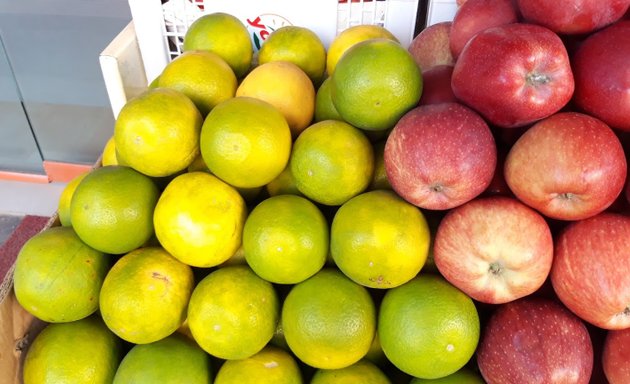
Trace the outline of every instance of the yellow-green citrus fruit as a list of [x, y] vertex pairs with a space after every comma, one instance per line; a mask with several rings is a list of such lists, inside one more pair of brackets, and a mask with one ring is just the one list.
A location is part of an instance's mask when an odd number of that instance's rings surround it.
[[249, 97], [235, 97], [216, 106], [208, 115], [203, 124], [200, 143], [203, 159], [211, 172], [215, 175], [231, 185], [242, 188], [251, 188], [264, 186], [278, 176], [287, 165], [292, 145], [291, 132], [285, 119], [277, 109], [267, 102]]
[[339, 33], [333, 40], [330, 45], [327, 54], [327, 72], [329, 76], [333, 74], [338, 61], [349, 48], [363, 41], [378, 38], [385, 38], [398, 43], [398, 40], [391, 32], [382, 26], [369, 24], [360, 24], [348, 28]]
[[105, 166], [91, 171], [79, 184], [73, 193], [70, 210], [72, 226], [81, 240], [91, 247], [103, 252], [113, 254], [124, 254], [145, 244], [154, 233], [153, 222], [153, 212], [159, 196], [159, 191], [154, 182], [148, 177], [128, 167], [122, 166]]
[[277, 177], [266, 185], [266, 191], [270, 196], [274, 196], [284, 194], [290, 194], [294, 195], [303, 196], [303, 195], [297, 188], [295, 184], [295, 180], [292, 174], [289, 166], [287, 166]]
[[160, 76], [159, 87], [171, 88], [181, 92], [192, 100], [203, 116], [204, 116], [219, 103], [235, 96], [237, 85], [237, 79], [229, 65], [218, 55], [212, 52], [204, 51], [187, 51], [166, 65]]
[[328, 251], [329, 241], [329, 233], [328, 224], [324, 216], [315, 204], [303, 197], [292, 195], [279, 195], [264, 200], [253, 209], [246, 220], [243, 232], [243, 245], [245, 257], [248, 264], [257, 275], [270, 282], [281, 284], [296, 284], [317, 273], [324, 265]]
[[311, 384], [392, 384], [389, 379], [378, 366], [367, 360], [361, 360], [345, 368], [335, 369], [320, 369], [316, 371], [310, 383]]
[[[72, 322], [49, 324], [38, 334], [29, 348], [24, 361], [23, 376], [23, 384], [45, 384], [62, 383], [85, 384], [111, 384], [122, 355], [122, 342], [105, 325], [96, 314], [86, 318]], [[14, 382], [9, 378], [5, 377], [6, 382]]]
[[365, 190], [368, 186], [372, 178], [374, 167], [374, 157], [371, 143], [360, 130], [344, 122], [335, 120], [327, 120], [313, 124], [308, 128], [295, 140], [289, 163], [298, 190], [311, 200], [321, 204], [333, 206], [340, 205]]
[[391, 190], [392, 188], [386, 173], [384, 162], [384, 149], [386, 140], [381, 140], [373, 144], [375, 160], [374, 172], [372, 180], [368, 189], [373, 190], [382, 189], [386, 189]]
[[435, 379], [450, 375], [462, 368], [474, 354], [479, 340], [480, 322], [476, 307], [471, 299], [440, 276], [429, 274], [421, 274], [412, 280], [398, 287], [388, 290], [381, 303], [378, 321], [378, 332], [383, 350], [388, 359], [400, 370], [415, 377], [427, 379]]
[[359, 194], [343, 204], [335, 214], [331, 228], [331, 252], [333, 259], [342, 272], [356, 282], [367, 287], [387, 289], [402, 285], [416, 276], [426, 262], [430, 241], [430, 230], [422, 212], [415, 206], [407, 202], [390, 190], [376, 190]]
[[116, 154], [114, 137], [113, 136], [107, 141], [103, 151], [101, 161], [102, 166], [114, 165], [118, 165], [118, 160]]
[[168, 336], [177, 330], [183, 323], [186, 318], [186, 309], [194, 284], [193, 272], [189, 266], [178, 261], [160, 247], [148, 247], [135, 250], [123, 256], [116, 262], [107, 275], [100, 291], [100, 313], [107, 326], [119, 337], [131, 343], [140, 344], [152, 343]]
[[67, 322], [83, 319], [98, 310], [100, 289], [111, 263], [109, 256], [86, 245], [70, 227], [51, 227], [31, 237], [22, 247], [17, 257], [13, 276], [15, 296], [22, 307], [36, 317], [47, 322]]
[[331, 94], [331, 78], [327, 77], [322, 83], [319, 87], [316, 93], [315, 105], [314, 120], [316, 122], [327, 120], [343, 120], [336, 109], [332, 101]]
[[268, 384], [300, 384], [303, 382], [301, 372], [297, 363], [292, 355], [283, 349], [268, 345], [259, 352], [252, 356], [244, 359], [233, 360], [229, 360], [223, 363], [217, 374], [214, 384], [241, 384], [245, 383]]
[[70, 181], [66, 185], [62, 191], [59, 199], [57, 212], [60, 222], [62, 226], [71, 226], [71, 212], [70, 210], [72, 197], [78, 185], [88, 173], [88, 172], [79, 175], [75, 177]]
[[253, 55], [253, 45], [246, 27], [239, 19], [230, 14], [218, 12], [203, 15], [197, 18], [189, 27], [184, 37], [183, 51], [203, 50], [213, 52], [221, 56], [230, 66], [238, 78], [244, 76], [251, 66]]
[[279, 300], [272, 284], [259, 277], [247, 266], [238, 265], [222, 267], [212, 272], [198, 283], [191, 297], [188, 309], [188, 322], [191, 333], [199, 345], [208, 353], [219, 358], [228, 360], [245, 359], [261, 351], [271, 339], [274, 334], [279, 317]]
[[337, 270], [325, 268], [310, 278], [298, 284], [294, 285], [285, 299], [282, 309], [282, 323], [286, 341], [293, 353], [303, 362], [315, 368], [328, 369], [338, 369], [352, 365], [365, 356], [369, 350], [373, 340], [376, 328], [376, 312], [374, 303], [366, 288], [355, 283]]
[[404, 114], [417, 105], [422, 93], [423, 85], [421, 72], [410, 53], [398, 43], [385, 39], [372, 39], [355, 45], [346, 51], [337, 64], [335, 71], [331, 76], [331, 99], [340, 116], [347, 122], [356, 127], [368, 130], [385, 130], [393, 127]]
[[153, 177], [169, 176], [185, 169], [190, 165], [199, 152], [199, 133], [203, 122], [201, 114], [193, 102], [184, 94], [173, 89], [165, 88], [154, 88], [149, 90], [130, 100], [123, 106], [115, 123], [114, 134], [118, 163], [127, 165], [146, 175]]
[[302, 69], [316, 86], [321, 82], [326, 68], [326, 49], [322, 42], [316, 33], [305, 27], [288, 25], [280, 28], [272, 32], [265, 41], [258, 53], [258, 61], [259, 65], [269, 62], [276, 61], [285, 61], [293, 63]]
[[112, 384], [126, 384], [130, 383], [141, 384], [207, 384], [212, 382], [212, 370], [210, 356], [197, 345], [194, 341], [179, 333], [175, 333], [167, 337], [152, 343], [133, 346], [120, 363]]
[[169, 183], [159, 198], [154, 214], [155, 234], [160, 243], [172, 256], [189, 265], [199, 267], [209, 267], [219, 265], [231, 257], [241, 245], [242, 232], [246, 217], [246, 205], [240, 194], [231, 186], [212, 175], [205, 172], [190, 172], [178, 176]]

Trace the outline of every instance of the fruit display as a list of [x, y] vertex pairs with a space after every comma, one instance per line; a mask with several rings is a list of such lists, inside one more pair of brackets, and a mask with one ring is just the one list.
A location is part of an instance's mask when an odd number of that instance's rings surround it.
[[99, 167], [69, 183], [59, 202], [60, 224], [33, 236], [19, 252], [14, 275], [14, 294], [21, 307], [47, 325], [27, 349], [23, 367], [23, 383], [246, 383], [312, 384], [525, 383], [630, 383], [630, 187], [627, 163], [630, 153], [630, 1], [465, 0], [453, 20], [426, 27], [406, 48], [382, 25], [356, 25], [341, 32], [327, 48], [311, 30], [287, 25], [272, 32], [257, 54], [238, 18], [224, 13], [205, 13], [190, 26], [184, 41], [184, 53], [171, 61], [146, 91], [123, 106]]

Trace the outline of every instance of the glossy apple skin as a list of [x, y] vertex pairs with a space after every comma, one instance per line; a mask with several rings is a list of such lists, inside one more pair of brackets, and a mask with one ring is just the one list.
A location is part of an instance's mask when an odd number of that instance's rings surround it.
[[551, 268], [553, 256], [553, 243], [551, 231], [544, 218], [538, 213], [514, 198], [495, 196], [496, 197], [477, 198], [463, 205], [450, 210], [440, 223], [434, 241], [434, 261], [441, 274], [452, 284], [477, 301], [490, 304], [503, 304], [530, 295], [539, 289], [545, 281]]
[[408, 48], [408, 50], [423, 73], [427, 70], [435, 66], [442, 65], [454, 65], [454, 60], [449, 45], [449, 38], [452, 21], [444, 21], [428, 26], [424, 29], [413, 39]]
[[581, 108], [589, 114], [599, 118], [612, 127], [625, 131], [630, 131], [630, 65], [630, 20], [624, 20], [616, 23], [586, 38], [576, 51], [572, 59], [574, 67], [575, 87], [574, 100], [577, 106]]
[[384, 149], [384, 160], [387, 177], [395, 192], [409, 202], [421, 208], [436, 210], [443, 210], [453, 208], [473, 199], [484, 191], [492, 179], [496, 164], [497, 156], [495, 141], [487, 124], [474, 110], [457, 103], [441, 103], [421, 106], [414, 108], [401, 118], [389, 135]]
[[492, 315], [486, 325], [477, 352], [477, 360], [480, 371], [487, 383], [541, 384], [566, 383], [587, 384], [591, 376], [593, 364], [593, 348], [587, 328], [583, 322], [560, 304], [549, 299], [528, 297], [516, 301], [501, 305]]
[[610, 24], [621, 18], [630, 6], [630, 0], [566, 0], [562, 1], [552, 0], [517, 0], [518, 7], [525, 21], [536, 24], [542, 25], [558, 33], [565, 34], [587, 34]]
[[465, 44], [477, 33], [488, 28], [517, 22], [519, 18], [517, 9], [513, 0], [469, 0], [460, 7], [453, 18], [449, 40], [449, 44], [453, 57], [457, 59]]
[[554, 252], [554, 260], [550, 275], [552, 284], [557, 296], [564, 305], [583, 320], [603, 329], [621, 329], [630, 327], [630, 217], [619, 214], [604, 212], [593, 217], [571, 223], [557, 236]]
[[422, 95], [419, 101], [418, 105], [437, 104], [447, 102], [457, 102], [451, 87], [451, 77], [453, 69], [453, 65], [438, 65], [427, 70], [422, 73], [423, 83], [423, 88]]
[[509, 128], [523, 126], [549, 116], [564, 107], [571, 98], [574, 90], [574, 82], [567, 51], [561, 39], [555, 33], [544, 27], [521, 23], [514, 23], [486, 29], [474, 36], [463, 49], [455, 64], [452, 77], [452, 86], [455, 96], [463, 103], [478, 111], [490, 123], [499, 127]]
[[608, 331], [604, 343], [602, 358], [602, 362], [605, 375], [610, 384], [625, 384], [630, 383], [630, 328], [622, 330], [616, 330]]
[[622, 191], [627, 174], [627, 166], [624, 151], [620, 141], [611, 128], [598, 119], [584, 114], [573, 112], [560, 112], [533, 125], [512, 146], [506, 158], [504, 172], [506, 182], [517, 198], [540, 212], [547, 217], [562, 220], [578, 220], [593, 216], [603, 211], [613, 203]]

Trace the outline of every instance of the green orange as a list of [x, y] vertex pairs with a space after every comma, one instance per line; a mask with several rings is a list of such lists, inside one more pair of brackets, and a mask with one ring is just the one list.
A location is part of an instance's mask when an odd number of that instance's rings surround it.
[[338, 61], [349, 48], [363, 41], [378, 38], [386, 38], [398, 43], [398, 40], [391, 32], [382, 26], [369, 24], [362, 24], [349, 27], [338, 34], [331, 43], [327, 53], [327, 72], [329, 76], [333, 74], [335, 70]]
[[322, 204], [334, 206], [342, 204], [354, 196], [364, 191], [368, 186], [372, 178], [374, 167], [374, 158], [372, 146], [364, 134], [358, 129], [344, 122], [335, 120], [326, 120], [311, 125], [295, 140], [289, 163], [298, 190], [311, 200]]
[[412, 280], [398, 287], [388, 290], [383, 299], [379, 310], [378, 325], [378, 332], [383, 350], [388, 359], [400, 370], [415, 377], [427, 379], [437, 379], [454, 373], [463, 367], [474, 354], [479, 340], [480, 330], [480, 320], [472, 299], [438, 275], [421, 274]]
[[153, 212], [159, 196], [159, 190], [153, 181], [148, 177], [126, 166], [106, 166], [92, 170], [77, 186], [72, 197], [70, 209], [70, 218], [73, 227], [80, 239], [91, 247], [103, 252], [113, 254], [121, 254], [126, 253], [143, 245], [150, 239], [154, 232], [153, 223]]
[[424, 265], [428, 254], [430, 239], [430, 230], [422, 212], [415, 206], [407, 202], [390, 190], [376, 190], [360, 194], [344, 203], [335, 214], [331, 229], [331, 253], [336, 265], [349, 277], [356, 282], [367, 287], [387, 289], [399, 286], [415, 277]]
[[131, 343], [140, 344], [152, 343], [168, 336], [177, 330], [183, 323], [186, 318], [186, 310], [194, 283], [194, 277], [191, 268], [177, 260], [160, 247], [148, 247], [135, 250], [123, 256], [116, 262], [107, 275], [100, 291], [100, 312], [107, 326], [119, 337]]
[[314, 84], [317, 85], [321, 82], [326, 68], [326, 48], [316, 33], [305, 27], [289, 25], [275, 30], [267, 38], [258, 53], [258, 63], [262, 64], [273, 61], [287, 61], [297, 65], [306, 73]]
[[245, 359], [231, 360], [225, 361], [219, 370], [215, 379], [214, 384], [240, 384], [245, 383], [268, 384], [301, 384], [303, 381], [301, 372], [297, 363], [292, 355], [282, 349], [269, 345], [259, 352]]
[[238, 265], [222, 267], [212, 272], [199, 282], [191, 296], [188, 308], [188, 324], [193, 337], [202, 348], [211, 355], [228, 360], [245, 359], [261, 351], [273, 337], [279, 317], [279, 300], [271, 283], [260, 278], [247, 266]]
[[23, 369], [23, 380], [24, 384], [57, 383], [90, 384], [111, 384], [122, 355], [122, 342], [105, 325], [97, 315], [93, 315], [84, 319], [72, 322], [49, 324], [37, 335], [27, 351]]
[[316, 122], [332, 119], [333, 120], [343, 120], [336, 109], [332, 101], [331, 94], [331, 78], [327, 77], [321, 84], [318, 89], [316, 93], [315, 105], [314, 120]]
[[273, 283], [286, 284], [296, 284], [317, 273], [324, 265], [328, 251], [329, 241], [329, 233], [328, 224], [324, 216], [315, 204], [303, 197], [292, 195], [280, 195], [266, 199], [258, 204], [251, 212], [246, 220], [243, 232], [243, 245], [245, 257], [251, 269], [264, 279]]
[[72, 197], [78, 185], [88, 173], [88, 172], [79, 175], [75, 177], [67, 183], [62, 192], [59, 199], [57, 212], [59, 219], [62, 226], [71, 226], [71, 212], [70, 210]]
[[218, 55], [212, 52], [204, 51], [187, 51], [166, 65], [160, 76], [159, 87], [171, 88], [181, 92], [192, 100], [203, 116], [206, 116], [209, 111], [222, 101], [234, 97], [237, 86], [237, 79], [229, 65]]
[[197, 345], [194, 341], [179, 333], [175, 333], [160, 340], [147, 344], [134, 345], [120, 363], [112, 384], [124, 384], [128, 383], [145, 384], [152, 384], [156, 383], [171, 384], [183, 383], [190, 384], [209, 384], [212, 380], [212, 370], [210, 356]]
[[294, 286], [285, 299], [282, 310], [282, 324], [286, 341], [291, 350], [301, 361], [315, 368], [328, 369], [338, 369], [352, 365], [365, 356], [369, 350], [374, 337], [376, 326], [376, 312], [374, 303], [367, 289], [353, 282], [337, 270], [325, 268], [310, 278]]
[[388, 39], [373, 39], [356, 44], [348, 49], [340, 59], [331, 78], [331, 99], [339, 115], [347, 122], [358, 128], [377, 131], [392, 128], [405, 113], [417, 105], [422, 93], [422, 75], [411, 54], [398, 43]]
[[207, 172], [188, 172], [177, 177], [168, 184], [158, 200], [153, 217], [156, 236], [160, 243], [173, 257], [186, 264], [198, 267], [209, 267], [218, 265], [229, 259], [241, 245], [243, 228], [247, 212], [245, 202], [236, 189]]
[[209, 113], [202, 126], [200, 143], [203, 159], [211, 172], [218, 177], [231, 185], [241, 188], [251, 188], [264, 186], [278, 176], [287, 165], [292, 145], [291, 132], [286, 120], [278, 110], [267, 102], [251, 97], [236, 97], [219, 104]]
[[104, 279], [111, 264], [110, 256], [87, 246], [70, 227], [52, 227], [33, 236], [23, 245], [17, 257], [13, 276], [15, 296], [22, 307], [39, 319], [49, 322], [68, 322], [82, 319], [95, 312], [99, 305], [99, 293]]
[[311, 384], [392, 384], [389, 379], [378, 366], [367, 360], [361, 360], [345, 368], [325, 370], [327, 369], [320, 369], [316, 371], [310, 383]]
[[199, 134], [203, 120], [201, 114], [191, 99], [179, 91], [168, 88], [153, 88], [130, 100], [122, 107], [115, 124], [114, 131], [115, 149], [119, 164], [125, 164], [148, 176], [155, 177], [169, 176], [188, 168], [199, 152]]
[[209, 51], [217, 54], [227, 62], [239, 78], [245, 75], [252, 63], [253, 53], [253, 45], [246, 27], [239, 19], [230, 14], [219, 12], [204, 14], [198, 18], [190, 25], [184, 37], [183, 51], [189, 51], [200, 50]]

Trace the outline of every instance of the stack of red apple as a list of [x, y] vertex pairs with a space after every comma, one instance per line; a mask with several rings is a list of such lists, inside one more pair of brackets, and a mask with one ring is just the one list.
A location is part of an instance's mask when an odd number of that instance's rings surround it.
[[627, 163], [630, 145], [630, 0], [466, 0], [452, 20], [427, 27], [408, 47], [423, 71], [424, 93], [419, 106], [402, 117], [388, 138], [384, 153], [386, 172], [394, 190], [406, 200], [430, 212], [441, 212], [435, 234], [434, 259], [438, 272], [477, 302], [486, 321], [476, 356], [480, 372], [489, 383], [586, 383], [591, 382], [630, 383], [630, 188]]

